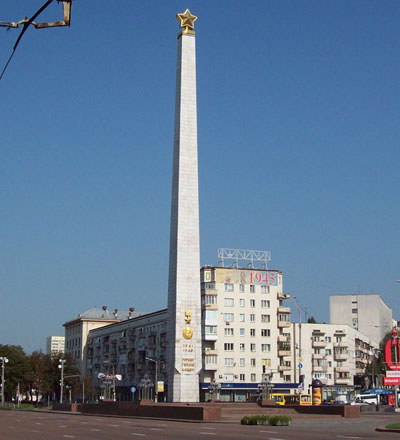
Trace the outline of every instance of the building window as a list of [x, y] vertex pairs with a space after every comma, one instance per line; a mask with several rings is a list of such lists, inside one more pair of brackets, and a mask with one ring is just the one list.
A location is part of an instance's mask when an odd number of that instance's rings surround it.
[[262, 328], [261, 331], [261, 336], [266, 337], [272, 336], [271, 335], [271, 330], [268, 328]]
[[255, 343], [251, 343], [250, 346], [250, 348], [251, 352], [255, 352], [256, 350], [256, 345]]
[[224, 298], [224, 306], [227, 307], [233, 307], [234, 305], [234, 299], [232, 298]]
[[217, 334], [217, 326], [205, 326], [205, 334]]
[[245, 307], [245, 299], [240, 299], [239, 302], [239, 306], [241, 307]]
[[240, 328], [239, 333], [240, 336], [244, 337], [245, 335], [245, 329], [244, 328]]
[[331, 337], [330, 336], [326, 336], [325, 339], [326, 342], [331, 342]]
[[262, 366], [269, 367], [271, 366], [271, 359], [262, 359], [261, 362]]
[[358, 309], [357, 308], [353, 308], [352, 311], [353, 314], [357, 314], [358, 313]]
[[264, 323], [269, 323], [270, 321], [270, 315], [262, 314], [261, 317], [261, 322]]
[[250, 293], [255, 293], [255, 285], [250, 285]]
[[232, 313], [224, 313], [224, 321], [227, 322], [233, 322], [234, 320], [234, 314]]
[[217, 355], [205, 355], [205, 364], [213, 364], [213, 365], [217, 364]]
[[[215, 310], [207, 310], [203, 311], [203, 317], [206, 321], [209, 320], [217, 320], [217, 311]], [[143, 334], [143, 331], [142, 333], [139, 334]]]
[[217, 304], [217, 295], [204, 295], [204, 301], [205, 305], [216, 304]]
[[234, 329], [232, 328], [225, 328], [224, 331], [224, 335], [227, 336], [234, 336]]
[[232, 358], [225, 358], [224, 361], [224, 365], [227, 366], [233, 366], [234, 364], [234, 359]]
[[332, 354], [331, 349], [325, 349], [325, 355], [331, 355]]
[[245, 350], [245, 344], [244, 343], [240, 343], [239, 346], [241, 352], [244, 352]]
[[255, 329], [250, 329], [250, 335], [251, 337], [255, 337], [256, 336], [256, 332]]
[[241, 373], [239, 377], [240, 381], [245, 381], [245, 374]]
[[245, 358], [240, 358], [240, 367], [245, 367]]
[[261, 344], [261, 351], [264, 352], [270, 352], [270, 344]]
[[250, 361], [250, 365], [253, 367], [257, 366], [256, 365], [256, 360], [255, 358], [251, 358]]
[[240, 284], [240, 292], [244, 292], [245, 290], [245, 286], [242, 284]]
[[232, 292], [234, 291], [234, 284], [232, 283], [225, 283], [224, 286], [225, 291]]
[[261, 300], [261, 308], [270, 308], [270, 301], [268, 300]]
[[255, 322], [255, 314], [250, 314], [250, 322], [253, 322], [251, 323]]
[[252, 299], [250, 301], [250, 307], [254, 308], [255, 306], [255, 301], [256, 300]]
[[251, 373], [251, 382], [254, 382], [252, 383], [256, 382], [256, 374], [255, 373]]
[[234, 351], [234, 344], [232, 343], [224, 343], [224, 351]]
[[245, 322], [245, 314], [239, 314], [239, 322]]
[[270, 290], [269, 286], [263, 285], [261, 285], [261, 293], [268, 293], [270, 292], [269, 288]]

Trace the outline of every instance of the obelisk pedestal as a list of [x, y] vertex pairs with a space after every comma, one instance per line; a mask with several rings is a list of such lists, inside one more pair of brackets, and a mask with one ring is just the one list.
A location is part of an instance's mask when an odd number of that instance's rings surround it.
[[168, 379], [168, 401], [177, 402], [199, 402], [199, 373], [202, 364], [201, 337], [200, 257], [199, 236], [198, 169], [197, 144], [196, 66], [194, 23], [197, 17], [191, 15], [188, 9], [185, 13], [176, 15], [183, 29], [178, 36], [174, 140], [171, 216], [168, 297], [168, 321], [167, 325], [168, 337], [167, 359]]

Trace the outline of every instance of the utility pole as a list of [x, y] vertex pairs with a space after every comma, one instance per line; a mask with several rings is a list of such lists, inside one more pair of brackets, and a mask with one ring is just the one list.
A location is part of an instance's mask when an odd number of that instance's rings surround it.
[[59, 362], [60, 362], [58, 366], [58, 367], [61, 371], [60, 390], [60, 403], [63, 403], [63, 395], [64, 377], [64, 365], [66, 361], [65, 359], [60, 359]]
[[8, 358], [6, 357], [0, 357], [0, 359], [2, 363], [1, 380], [2, 378], [1, 387], [1, 405], [4, 406], [4, 398], [5, 380], [5, 364], [9, 362]]
[[[302, 324], [301, 309], [298, 300], [296, 296], [292, 296], [295, 301], [296, 307], [298, 311], [299, 315], [299, 365], [302, 365], [302, 353], [301, 349], [302, 339], [301, 334]], [[299, 382], [300, 380], [301, 372], [301, 368], [299, 366]]]
[[156, 360], [151, 358], [145, 357], [145, 359], [149, 361], [154, 363], [155, 365], [155, 376], [154, 380], [155, 386], [155, 402], [158, 402], [158, 367], [157, 362]]

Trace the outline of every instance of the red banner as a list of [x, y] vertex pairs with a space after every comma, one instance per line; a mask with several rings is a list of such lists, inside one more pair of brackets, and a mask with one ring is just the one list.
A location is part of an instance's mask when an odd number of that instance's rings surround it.
[[400, 385], [400, 377], [384, 377], [383, 380], [383, 385]]

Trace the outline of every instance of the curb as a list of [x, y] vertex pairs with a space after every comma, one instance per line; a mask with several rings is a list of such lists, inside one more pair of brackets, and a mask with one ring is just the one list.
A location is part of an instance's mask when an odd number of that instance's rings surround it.
[[400, 435], [400, 429], [393, 429], [382, 427], [377, 427], [375, 430], [379, 432], [390, 432], [399, 433]]

